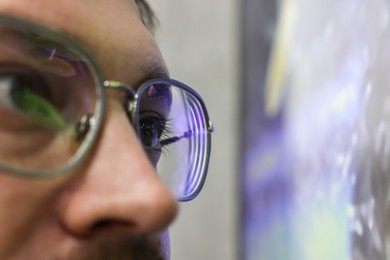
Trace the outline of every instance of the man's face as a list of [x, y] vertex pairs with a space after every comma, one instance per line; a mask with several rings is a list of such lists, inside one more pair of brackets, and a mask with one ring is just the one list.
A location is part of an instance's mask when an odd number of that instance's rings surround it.
[[[174, 218], [177, 208], [176, 202], [168, 189], [161, 183], [143, 150], [115, 92], [107, 91], [107, 107], [102, 128], [93, 150], [86, 161], [76, 171], [65, 176], [42, 180], [24, 179], [0, 173], [0, 259], [160, 259], [169, 254], [167, 233], [163, 231]], [[140, 20], [136, 4], [131, 0], [33, 0], [0, 0], [0, 13], [14, 16], [41, 24], [66, 33], [75, 39], [89, 51], [99, 65], [105, 79], [117, 80], [135, 87], [147, 79], [159, 76], [165, 71], [165, 66], [155, 42]]]

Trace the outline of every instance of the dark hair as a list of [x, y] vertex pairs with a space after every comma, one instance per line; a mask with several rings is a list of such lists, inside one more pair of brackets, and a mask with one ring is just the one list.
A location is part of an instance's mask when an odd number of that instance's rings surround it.
[[156, 17], [152, 9], [148, 3], [144, 0], [135, 0], [136, 3], [139, 9], [142, 21], [147, 28], [153, 33], [158, 22]]

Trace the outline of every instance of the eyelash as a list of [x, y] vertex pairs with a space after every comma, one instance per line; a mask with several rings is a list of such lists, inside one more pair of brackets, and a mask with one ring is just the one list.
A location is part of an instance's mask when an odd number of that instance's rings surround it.
[[[164, 119], [160, 118], [159, 121], [162, 131], [159, 139], [162, 140], [168, 139], [170, 136], [172, 132], [173, 126], [172, 128], [171, 120], [167, 119]], [[161, 153], [163, 155], [165, 155], [168, 150], [167, 145], [161, 145], [161, 149], [160, 147]]]
[[[147, 148], [160, 152], [167, 149], [165, 145], [161, 145], [161, 141], [169, 138], [170, 137], [170, 133], [172, 133], [172, 126], [170, 123], [171, 120], [166, 119], [162, 118], [159, 116], [152, 116], [141, 119], [140, 123], [142, 129], [144, 126], [147, 131], [149, 129], [153, 129], [156, 131], [155, 135], [156, 133], [158, 139], [159, 145], [157, 148], [146, 145]], [[141, 133], [141, 137], [142, 139], [142, 135]]]

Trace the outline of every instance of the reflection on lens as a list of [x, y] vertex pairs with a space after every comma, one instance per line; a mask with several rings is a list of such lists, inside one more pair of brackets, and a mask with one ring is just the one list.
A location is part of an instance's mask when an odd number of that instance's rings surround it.
[[[14, 109], [24, 114], [27, 119], [41, 126], [54, 131], [58, 131], [67, 126], [65, 120], [62, 116], [51, 100], [50, 94], [46, 82], [39, 77], [32, 75], [16, 75], [11, 76], [12, 80], [9, 80], [8, 89], [11, 103]], [[8, 87], [3, 85], [2, 87], [6, 88]]]
[[[138, 125], [138, 132], [146, 150], [152, 161], [156, 166], [158, 173], [163, 181], [168, 185], [177, 197], [185, 199], [193, 195], [197, 190], [201, 184], [206, 165], [205, 159], [209, 147], [207, 125], [203, 109], [198, 100], [193, 94], [180, 86], [165, 83], [162, 81], [142, 88], [137, 110], [139, 120]], [[153, 146], [148, 140], [152, 137], [159, 142], [153, 142]], [[148, 129], [147, 134], [148, 138], [145, 138], [145, 129]]]

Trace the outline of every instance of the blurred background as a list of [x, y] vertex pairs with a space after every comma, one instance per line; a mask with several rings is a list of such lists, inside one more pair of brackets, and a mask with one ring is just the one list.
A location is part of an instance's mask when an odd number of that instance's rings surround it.
[[239, 136], [237, 131], [240, 125], [240, 93], [241, 89], [239, 77], [241, 69], [241, 65], [239, 57], [239, 40], [240, 28], [239, 18], [240, 2], [236, 0], [213, 1], [207, 0], [190, 1], [176, 0], [149, 0], [160, 22], [156, 37], [172, 77], [184, 82], [199, 92], [207, 104], [210, 116], [216, 127], [216, 131], [213, 135], [211, 160], [206, 183], [200, 195], [193, 201], [181, 204], [178, 218], [171, 229], [172, 260], [213, 260], [220, 259], [229, 260], [238, 259], [238, 216], [239, 212], [238, 181], [237, 171], [238, 165], [237, 149]]

